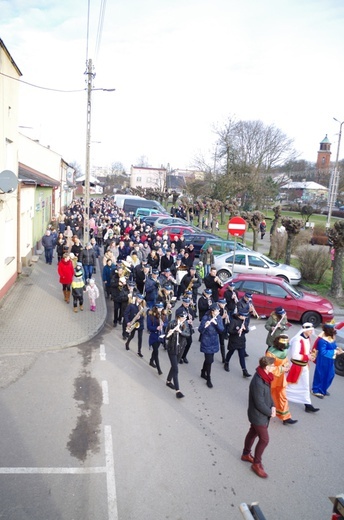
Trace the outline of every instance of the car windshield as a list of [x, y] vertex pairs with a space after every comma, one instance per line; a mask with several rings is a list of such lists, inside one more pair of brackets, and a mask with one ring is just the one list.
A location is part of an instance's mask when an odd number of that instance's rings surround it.
[[264, 255], [260, 255], [260, 258], [264, 259], [269, 265], [273, 267], [276, 267], [280, 264], [277, 262], [275, 262], [266, 256]]
[[283, 285], [286, 290], [293, 294], [293, 296], [297, 299], [298, 299], [302, 298], [303, 294], [302, 292], [297, 290], [294, 286], [290, 285], [288, 282], [284, 281], [283, 280]]

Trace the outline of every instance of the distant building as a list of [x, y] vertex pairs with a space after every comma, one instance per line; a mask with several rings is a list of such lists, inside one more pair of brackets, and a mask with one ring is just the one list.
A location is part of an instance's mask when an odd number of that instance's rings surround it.
[[159, 168], [145, 167], [140, 167], [132, 165], [130, 175], [130, 187], [133, 188], [141, 187], [144, 188], [151, 188], [161, 190], [166, 190], [166, 185], [167, 169], [163, 167]]
[[316, 166], [317, 170], [322, 170], [328, 172], [330, 168], [331, 154], [331, 143], [328, 138], [327, 133], [325, 137], [320, 143], [320, 148], [318, 152], [317, 153], [317, 159]]

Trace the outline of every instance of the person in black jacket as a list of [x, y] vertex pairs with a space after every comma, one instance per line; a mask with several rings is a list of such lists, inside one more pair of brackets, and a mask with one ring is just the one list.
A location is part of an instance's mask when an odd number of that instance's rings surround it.
[[194, 306], [196, 309], [197, 303], [198, 289], [200, 288], [202, 284], [202, 280], [201, 280], [199, 275], [196, 271], [195, 267], [191, 266], [188, 272], [183, 278], [181, 282], [181, 292], [183, 295], [188, 288], [189, 286], [192, 291], [192, 298]]
[[234, 314], [237, 308], [237, 304], [239, 300], [237, 292], [235, 290], [235, 283], [231, 281], [228, 284], [226, 289], [224, 293], [224, 298], [226, 299], [227, 305], [226, 304], [227, 311], [230, 317]]
[[223, 288], [223, 284], [217, 275], [217, 271], [215, 267], [211, 266], [210, 272], [204, 279], [204, 283], [206, 287], [207, 288], [212, 290], [212, 297], [214, 302], [217, 302], [219, 298], [218, 291], [222, 286]]
[[[272, 371], [274, 361], [272, 357], [264, 356], [260, 358], [258, 366], [250, 384], [249, 391], [248, 418], [251, 425], [244, 442], [244, 447], [241, 460], [252, 463], [251, 469], [261, 478], [267, 478], [268, 474], [264, 470], [262, 463], [262, 455], [269, 442], [268, 426], [271, 417], [276, 417], [276, 409], [271, 394], [270, 384], [273, 379]], [[251, 454], [252, 445], [258, 436], [258, 442], [255, 448], [254, 458]]]
[[142, 294], [137, 293], [134, 301], [127, 306], [125, 313], [125, 318], [127, 325], [127, 331], [129, 335], [125, 345], [126, 350], [130, 350], [129, 345], [134, 336], [136, 331], [138, 332], [138, 356], [142, 358], [143, 356], [141, 352], [142, 346], [142, 341], [144, 326], [144, 318], [146, 310], [146, 303]]
[[176, 398], [183, 398], [184, 394], [179, 390], [178, 367], [179, 361], [183, 353], [186, 343], [187, 338], [189, 337], [191, 333], [189, 324], [187, 322], [187, 313], [183, 310], [174, 321], [173, 319], [168, 325], [166, 329], [165, 344], [171, 364], [171, 368], [167, 377], [166, 386], [176, 391]]
[[205, 289], [202, 294], [198, 301], [199, 320], [201, 322], [204, 315], [208, 312], [210, 308], [213, 303], [212, 297], [212, 293], [211, 289]]
[[239, 314], [234, 314], [231, 319], [228, 328], [229, 337], [228, 344], [228, 351], [225, 360], [224, 367], [225, 371], [229, 372], [229, 362], [236, 349], [238, 352], [240, 365], [242, 369], [243, 373], [243, 377], [251, 377], [246, 368], [245, 357], [246, 335], [249, 331], [246, 323], [246, 319], [249, 314], [242, 312]]
[[127, 281], [124, 275], [124, 270], [122, 266], [118, 266], [112, 273], [111, 282], [111, 294], [114, 304], [114, 313], [113, 326], [117, 328], [117, 323], [121, 324], [122, 319], [121, 310], [122, 298], [122, 294], [123, 287], [127, 285]]
[[89, 243], [91, 242], [87, 243], [86, 248], [81, 250], [79, 258], [83, 266], [86, 280], [90, 279], [92, 276], [94, 268], [96, 264], [96, 255], [91, 243]]

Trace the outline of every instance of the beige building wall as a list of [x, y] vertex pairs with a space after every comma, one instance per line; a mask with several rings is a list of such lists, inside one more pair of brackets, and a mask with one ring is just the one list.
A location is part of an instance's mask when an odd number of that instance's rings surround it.
[[[0, 172], [7, 170], [11, 170], [17, 177], [18, 171], [18, 106], [19, 82], [0, 74]], [[4, 295], [13, 284], [17, 277], [17, 190], [9, 194], [0, 194], [0, 234], [1, 238], [0, 259], [0, 298]], [[7, 49], [4, 43], [0, 39], [0, 71], [8, 76], [19, 79], [21, 73]]]
[[147, 188], [153, 188], [161, 190], [165, 189], [166, 183], [166, 168], [157, 168], [141, 167], [131, 166], [130, 187], [134, 188], [138, 187]]

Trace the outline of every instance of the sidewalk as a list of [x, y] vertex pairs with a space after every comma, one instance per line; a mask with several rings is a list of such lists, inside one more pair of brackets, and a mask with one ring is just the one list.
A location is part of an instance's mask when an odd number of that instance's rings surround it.
[[22, 274], [6, 296], [0, 302], [0, 356], [15, 354], [33, 354], [49, 350], [54, 350], [73, 346], [84, 342], [95, 336], [101, 329], [105, 321], [107, 311], [101, 279], [101, 270], [99, 266], [94, 277], [100, 292], [100, 296], [97, 301], [97, 307], [96, 312], [90, 312], [87, 294], [85, 292], [84, 307], [84, 312], [73, 313], [72, 301], [68, 304], [64, 301], [62, 289], [57, 271], [57, 260], [55, 256], [52, 265], [45, 264], [44, 255], [27, 270], [27, 275]]

